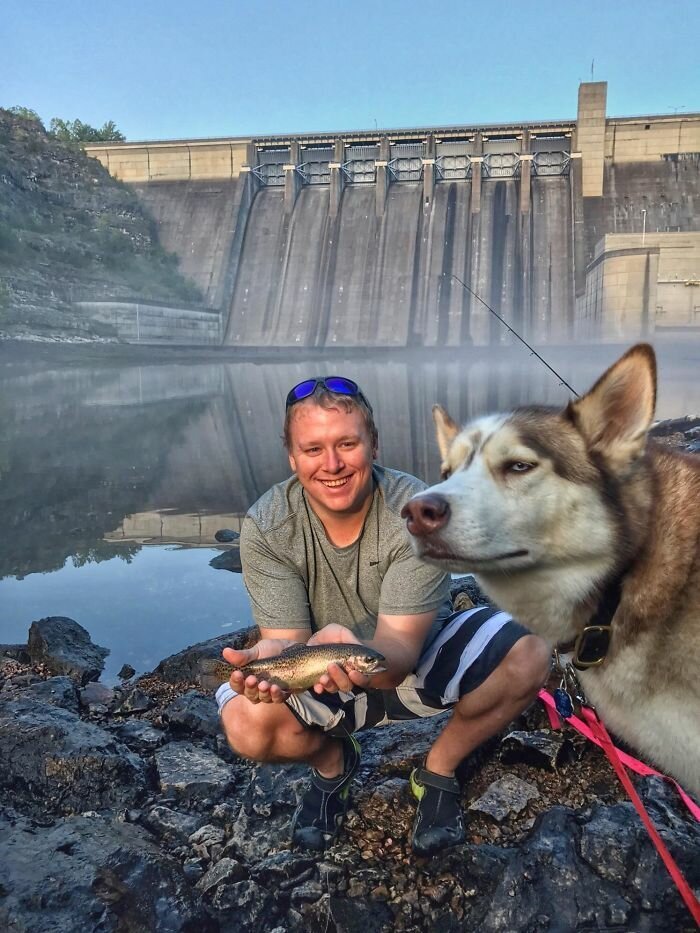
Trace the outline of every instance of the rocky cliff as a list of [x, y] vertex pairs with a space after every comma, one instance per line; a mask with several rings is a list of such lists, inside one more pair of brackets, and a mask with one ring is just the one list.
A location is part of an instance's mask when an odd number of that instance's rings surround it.
[[0, 333], [7, 335], [109, 336], [109, 327], [92, 323], [72, 307], [75, 300], [137, 297], [174, 304], [201, 305], [201, 296], [195, 285], [179, 274], [176, 257], [166, 253], [158, 243], [154, 222], [133, 193], [77, 147], [60, 141], [46, 132], [41, 123], [0, 109]]

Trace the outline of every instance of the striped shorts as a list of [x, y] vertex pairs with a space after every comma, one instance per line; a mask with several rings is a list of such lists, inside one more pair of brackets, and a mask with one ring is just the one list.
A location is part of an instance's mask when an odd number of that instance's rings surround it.
[[462, 696], [477, 689], [499, 665], [516, 642], [530, 632], [504, 612], [486, 606], [452, 614], [419, 659], [416, 670], [394, 689], [378, 690], [357, 688], [351, 692], [325, 693], [318, 695], [311, 690], [290, 696], [286, 702], [297, 718], [305, 725], [319, 727], [329, 734], [340, 734], [358, 731], [392, 722], [434, 716], [454, 706]]

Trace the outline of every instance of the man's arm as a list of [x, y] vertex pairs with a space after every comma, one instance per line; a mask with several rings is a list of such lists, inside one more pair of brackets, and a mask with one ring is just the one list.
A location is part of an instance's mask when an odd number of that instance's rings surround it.
[[337, 643], [364, 644], [380, 652], [386, 659], [386, 671], [369, 676], [356, 671], [347, 672], [338, 665], [332, 664], [314, 687], [317, 693], [326, 692], [349, 691], [355, 686], [382, 689], [391, 689], [399, 684], [414, 670], [427, 636], [436, 617], [437, 609], [424, 613], [408, 615], [379, 615], [373, 640], [363, 642], [348, 628], [335, 624], [327, 625], [309, 639], [309, 644]]

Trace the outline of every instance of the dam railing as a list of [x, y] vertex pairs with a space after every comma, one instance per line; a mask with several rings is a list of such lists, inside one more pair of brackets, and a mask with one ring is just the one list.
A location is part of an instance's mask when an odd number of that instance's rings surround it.
[[391, 182], [416, 182], [422, 180], [426, 165], [434, 165], [435, 181], [458, 181], [471, 179], [476, 169], [484, 179], [517, 178], [525, 171], [534, 176], [568, 175], [572, 156], [569, 151], [561, 148], [543, 149], [530, 153], [515, 151], [517, 140], [507, 140], [497, 147], [490, 141], [485, 145], [483, 155], [477, 156], [472, 143], [467, 140], [463, 142], [439, 142], [434, 146], [431, 159], [426, 143], [402, 143], [390, 146], [387, 160], [380, 159], [380, 147], [376, 145], [357, 145], [345, 147], [343, 162], [335, 162], [333, 148], [301, 148], [298, 162], [292, 162], [290, 148], [259, 150], [257, 164], [251, 167], [252, 173], [263, 187], [284, 187], [286, 169], [294, 168], [302, 185], [331, 185], [332, 168], [339, 166], [346, 184], [375, 184], [377, 177], [377, 167], [386, 167]]

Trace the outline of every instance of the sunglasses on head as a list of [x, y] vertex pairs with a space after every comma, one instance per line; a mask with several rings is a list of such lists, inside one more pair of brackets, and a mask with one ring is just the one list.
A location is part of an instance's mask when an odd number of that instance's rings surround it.
[[329, 391], [341, 395], [360, 398], [371, 412], [371, 408], [356, 382], [348, 378], [337, 376], [328, 376], [320, 378], [314, 378], [302, 381], [293, 387], [288, 394], [286, 400], [286, 410], [294, 404], [312, 396], [319, 385]]

